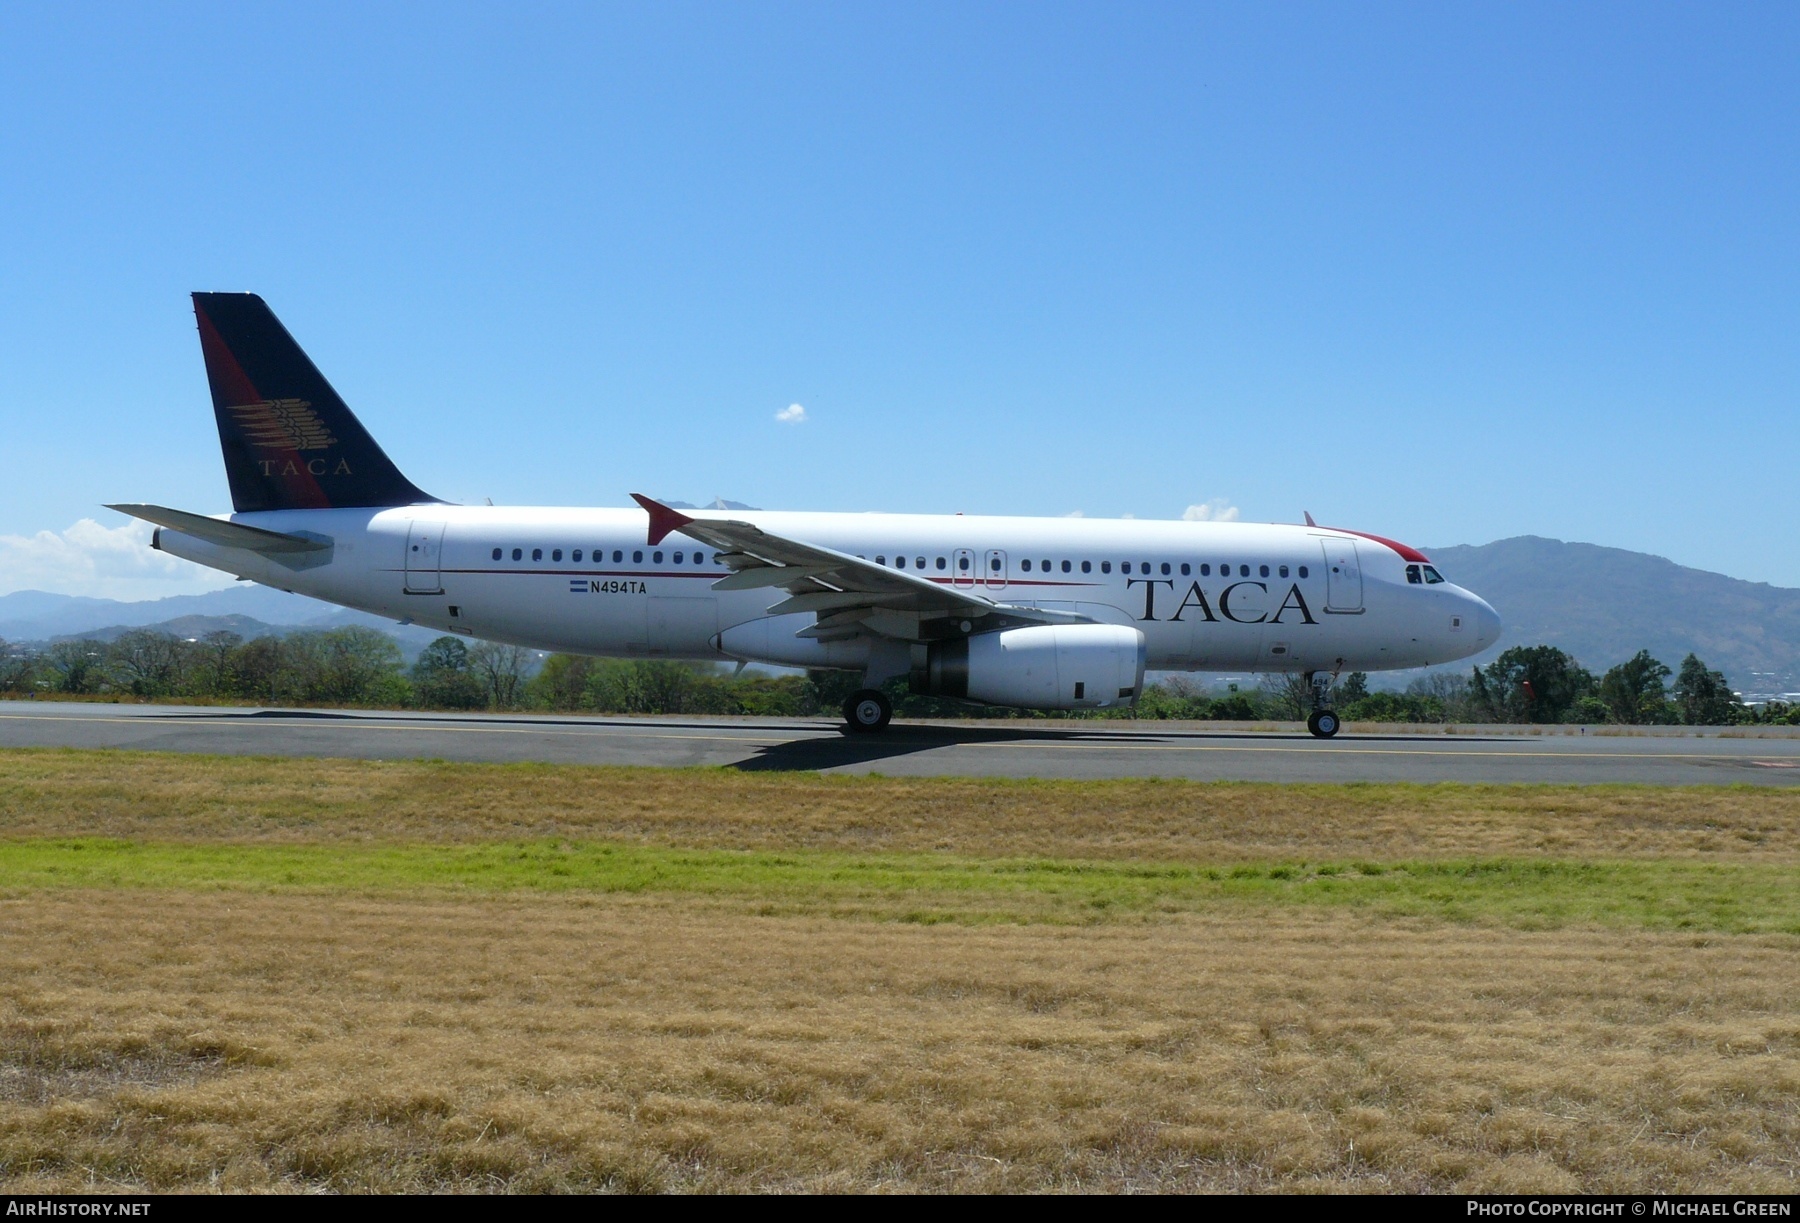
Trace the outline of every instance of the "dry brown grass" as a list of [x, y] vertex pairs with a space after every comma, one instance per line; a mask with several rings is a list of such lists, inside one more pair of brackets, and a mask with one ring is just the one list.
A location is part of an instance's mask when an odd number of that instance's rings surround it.
[[562, 837], [699, 848], [939, 851], [974, 856], [1236, 861], [1525, 857], [1587, 858], [1676, 857], [1735, 861], [1800, 862], [1800, 789], [1600, 786], [1306, 785], [1164, 781], [1027, 782], [983, 779], [899, 779], [690, 770], [204, 757], [151, 753], [12, 750], [0, 753], [0, 837], [105, 836], [166, 841], [470, 841]]
[[[807, 916], [728, 896], [183, 888], [43, 888], [0, 896], [0, 1188], [15, 1192], [89, 1189], [1260, 1189], [1796, 1191], [1800, 1150], [1800, 938], [1773, 934], [1702, 935], [1583, 925], [1527, 929], [1268, 904], [1222, 904], [1144, 921], [1072, 925], [912, 925], [853, 916]], [[121, 836], [135, 841], [336, 845], [564, 838], [679, 847], [1192, 862], [1536, 858], [1719, 862], [1778, 876], [1800, 861], [1800, 793], [1768, 789], [1266, 785], [1159, 782], [1040, 783], [29, 751], [0, 752], [0, 838]]]
[[48, 893], [0, 901], [0, 1181], [9, 1192], [102, 1188], [349, 1189], [1318, 1189], [1794, 1192], [1800, 1134], [1800, 974], [1791, 937], [1703, 938], [1617, 931], [1525, 932], [1395, 922], [1304, 911], [1238, 912], [1135, 927], [914, 927], [816, 919], [754, 918], [697, 903], [531, 896], [460, 900], [101, 891]]

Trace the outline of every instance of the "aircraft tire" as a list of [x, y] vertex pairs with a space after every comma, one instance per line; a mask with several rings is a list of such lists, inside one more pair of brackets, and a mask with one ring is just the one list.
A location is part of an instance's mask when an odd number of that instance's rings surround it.
[[1324, 738], [1334, 737], [1342, 726], [1339, 717], [1333, 710], [1315, 711], [1308, 719], [1308, 729], [1315, 737]]
[[853, 693], [843, 706], [846, 728], [850, 733], [874, 733], [886, 729], [892, 717], [892, 705], [888, 698], [878, 690], [864, 689]]

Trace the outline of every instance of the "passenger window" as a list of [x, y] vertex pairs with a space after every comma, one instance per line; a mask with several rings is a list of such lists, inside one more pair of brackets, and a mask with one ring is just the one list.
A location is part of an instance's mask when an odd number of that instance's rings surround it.
[[880, 565], [886, 566], [886, 557], [882, 554], [878, 554], [875, 558], [875, 562]]
[[902, 569], [906, 569], [906, 558], [903, 556], [896, 556], [895, 561], [896, 568]]
[[517, 561], [522, 560], [522, 549], [516, 547], [512, 549], [511, 556], [512, 560]]
[[663, 563], [664, 555], [661, 550], [657, 550], [652, 555], [653, 563], [659, 564]]
[[1286, 578], [1289, 576], [1289, 567], [1286, 565], [1281, 565], [1278, 571], [1280, 578]]
[[921, 570], [926, 569], [926, 559], [921, 556], [915, 558], [915, 567]]
[[1408, 564], [1405, 568], [1406, 579], [1409, 584], [1422, 584], [1422, 579], [1420, 568], [1417, 564]]
[[563, 553], [561, 549], [554, 549], [552, 555], [552, 560], [558, 562], [562, 561]]
[[532, 555], [531, 559], [535, 562], [538, 562], [542, 560], [543, 553], [541, 548], [534, 548], [532, 551]]
[[1111, 561], [1103, 561], [1101, 564], [1101, 570], [1103, 574], [1111, 572]]
[[1445, 579], [1430, 565], [1423, 566], [1423, 573], [1427, 584], [1445, 583]]
[[1200, 566], [1200, 576], [1211, 576], [1211, 567], [1209, 563], [1202, 563]]
[[1184, 562], [1180, 564], [1180, 574], [1183, 576], [1191, 576], [1191, 567], [1189, 563]]
[[1270, 567], [1265, 564], [1259, 567], [1259, 577], [1266, 578], [1270, 576]]
[[1062, 572], [1067, 573], [1071, 572], [1072, 568], [1072, 563], [1068, 560], [1063, 560], [1061, 563], [1061, 568]]
[[1247, 578], [1250, 574], [1250, 567], [1246, 564], [1239, 566], [1239, 576]]
[[1087, 574], [1092, 572], [1092, 562], [1085, 560], [1081, 561], [1081, 572]]
[[623, 554], [622, 550], [614, 549], [612, 556], [613, 563], [619, 563], [623, 561]]
[[1001, 568], [1001, 560], [997, 557], [990, 557], [990, 572], [998, 572]]
[[581, 563], [583, 556], [583, 549], [575, 549], [571, 554], [572, 561], [576, 563]]
[[699, 565], [704, 563], [704, 557], [703, 553], [696, 551], [693, 555], [693, 563]]
[[1161, 573], [1166, 576], [1171, 573], [1171, 565], [1167, 562], [1163, 562], [1160, 567]]
[[940, 571], [946, 569], [946, 558], [941, 556], [936, 558], [935, 567]]
[[492, 551], [492, 559], [495, 561], [501, 561], [503, 553], [501, 548], [496, 547]]
[[1304, 565], [1298, 567], [1298, 576], [1303, 579], [1307, 578], [1309, 574], [1308, 567]]
[[958, 560], [958, 568], [962, 571], [967, 571], [970, 567], [970, 562], [968, 557], [960, 557]]
[[[1121, 572], [1127, 574], [1131, 572], [1131, 562], [1121, 562]], [[1105, 568], [1103, 564], [1103, 570]]]
[[674, 552], [672, 557], [673, 563], [678, 564], [684, 563], [684, 552], [680, 551]]
[[643, 560], [643, 552], [640, 550], [634, 550], [632, 554], [632, 561], [636, 564], [641, 564]]
[[1021, 561], [1021, 570], [1024, 572], [1030, 572], [1032, 569], [1032, 561], [1027, 558]]
[[1041, 570], [1046, 573], [1050, 572], [1052, 567], [1051, 562], [1047, 559], [1040, 561]]

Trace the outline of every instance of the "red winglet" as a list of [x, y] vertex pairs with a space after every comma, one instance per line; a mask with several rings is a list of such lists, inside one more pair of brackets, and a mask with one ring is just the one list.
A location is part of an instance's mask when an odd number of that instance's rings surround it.
[[691, 523], [694, 519], [640, 494], [632, 493], [632, 498], [649, 513], [648, 544], [653, 546], [661, 543], [666, 536]]

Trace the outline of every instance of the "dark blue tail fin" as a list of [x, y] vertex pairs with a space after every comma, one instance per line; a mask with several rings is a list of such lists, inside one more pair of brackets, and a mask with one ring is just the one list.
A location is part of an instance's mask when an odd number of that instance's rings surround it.
[[396, 506], [437, 501], [413, 485], [393, 464], [258, 295], [238, 293], [194, 293], [195, 310], [234, 508], [239, 512], [303, 508]]

